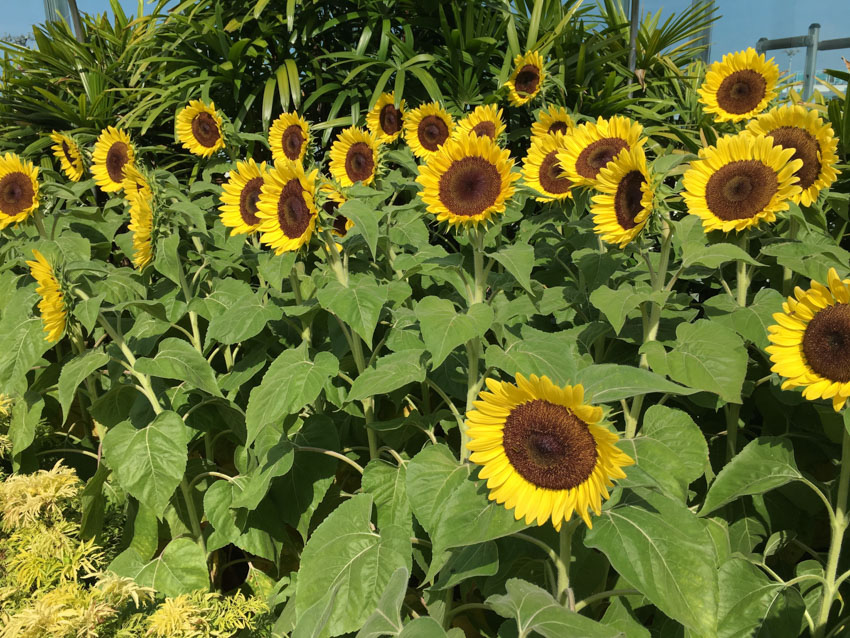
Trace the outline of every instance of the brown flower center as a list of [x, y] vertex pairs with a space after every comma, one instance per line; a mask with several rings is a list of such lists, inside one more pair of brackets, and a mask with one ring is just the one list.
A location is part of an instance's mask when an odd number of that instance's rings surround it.
[[531, 94], [537, 89], [540, 81], [540, 71], [535, 65], [527, 64], [520, 69], [515, 79], [514, 84], [515, 88], [518, 93]]
[[588, 479], [596, 466], [598, 456], [594, 437], [589, 430], [588, 425], [563, 406], [539, 399], [535, 399], [514, 408], [506, 419], [503, 431], [503, 446], [511, 466], [524, 478], [537, 487], [555, 490], [563, 490], [577, 487]]
[[373, 153], [371, 147], [364, 142], [356, 142], [350, 146], [347, 152], [345, 160], [345, 168], [348, 178], [353, 182], [368, 180], [373, 175], [374, 167], [374, 162]]
[[724, 221], [750, 219], [762, 211], [767, 206], [778, 189], [778, 180], [775, 171], [758, 160], [740, 160], [724, 165], [711, 176], [706, 184], [705, 195], [708, 208], [715, 216]]
[[262, 186], [264, 181], [262, 177], [255, 177], [250, 179], [242, 189], [240, 193], [239, 211], [243, 221], [246, 225], [253, 226], [259, 223], [259, 219], [256, 214], [258, 210], [257, 204], [260, 196]]
[[807, 131], [801, 128], [792, 126], [788, 126], [775, 129], [767, 134], [773, 137], [774, 145], [796, 150], [791, 160], [800, 159], [803, 163], [802, 167], [795, 173], [799, 178], [798, 185], [803, 189], [807, 189], [817, 180], [821, 167], [819, 156], [820, 147], [816, 139]]
[[279, 226], [287, 238], [294, 239], [301, 237], [307, 229], [311, 220], [311, 213], [304, 198], [303, 189], [298, 179], [292, 179], [284, 185], [278, 200], [278, 216]]
[[566, 134], [568, 131], [568, 126], [566, 122], [560, 121], [556, 121], [551, 124], [548, 129], [549, 134], [559, 133]]
[[803, 352], [809, 366], [819, 375], [831, 381], [845, 383], [850, 382], [850, 304], [840, 303], [821, 309], [807, 325], [803, 338]]
[[449, 130], [447, 125], [443, 119], [435, 115], [428, 115], [421, 120], [418, 126], [417, 133], [418, 139], [421, 145], [429, 151], [436, 151], [449, 138]]
[[12, 172], [0, 178], [0, 213], [10, 216], [17, 215], [32, 206], [34, 197], [34, 191], [31, 179], [22, 172]]
[[554, 194], [562, 194], [568, 192], [572, 186], [571, 181], [562, 175], [562, 169], [557, 159], [557, 151], [550, 151], [542, 162], [539, 171], [539, 182], [546, 192]]
[[490, 137], [491, 139], [495, 139], [496, 133], [496, 126], [494, 122], [490, 121], [482, 121], [475, 125], [471, 131], [480, 137]]
[[129, 150], [127, 145], [122, 142], [114, 142], [110, 147], [107, 153], [105, 164], [110, 180], [117, 183], [123, 182], [124, 176], [124, 168], [129, 160]]
[[386, 104], [381, 110], [379, 114], [379, 122], [381, 130], [388, 135], [393, 135], [402, 129], [402, 115], [401, 111], [395, 108], [393, 104]]
[[595, 179], [600, 169], [605, 167], [621, 150], [630, 148], [628, 144], [625, 140], [615, 137], [601, 139], [593, 142], [583, 149], [577, 158], [576, 167], [577, 173], [583, 177], [590, 179]]
[[333, 229], [339, 236], [344, 237], [347, 233], [347, 226], [348, 220], [345, 216], [340, 214], [335, 217], [333, 223]]
[[192, 129], [193, 135], [197, 142], [201, 145], [208, 148], [215, 146], [221, 136], [218, 126], [212, 115], [206, 112], [201, 112], [194, 117], [192, 121]]
[[732, 73], [723, 80], [717, 91], [716, 98], [718, 104], [724, 111], [737, 115], [747, 113], [758, 107], [761, 101], [765, 97], [767, 84], [765, 78], [759, 73], [750, 69], [744, 69]]
[[300, 125], [292, 124], [285, 129], [281, 137], [281, 143], [284, 154], [289, 160], [296, 161], [299, 159], [304, 141], [303, 131]]
[[70, 148], [67, 143], [64, 139], [61, 144], [63, 153], [65, 158], [70, 165], [74, 166], [75, 162], [75, 158], [71, 155]]
[[440, 178], [439, 185], [439, 199], [452, 214], [464, 216], [472, 216], [480, 214], [494, 204], [498, 197], [501, 187], [501, 177], [496, 166], [481, 157], [471, 156], [454, 161]]
[[640, 171], [634, 170], [626, 174], [619, 182], [614, 198], [614, 207], [618, 224], [625, 230], [630, 230], [636, 226], [635, 218], [642, 210], [642, 187], [645, 182], [644, 175]]

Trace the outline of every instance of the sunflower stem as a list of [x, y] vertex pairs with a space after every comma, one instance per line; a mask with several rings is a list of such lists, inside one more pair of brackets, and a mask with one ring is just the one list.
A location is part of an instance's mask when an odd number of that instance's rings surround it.
[[581, 519], [577, 517], [569, 521], [564, 522], [561, 528], [559, 536], [559, 545], [558, 560], [556, 561], [557, 577], [557, 592], [556, 599], [561, 605], [568, 606], [571, 611], [575, 611], [575, 603], [570, 591], [570, 583], [569, 574], [571, 559], [572, 537]]
[[726, 404], [725, 408], [727, 431], [727, 444], [726, 459], [727, 463], [735, 456], [737, 449], [737, 437], [739, 428], [738, 425], [741, 404]]
[[[486, 279], [489, 271], [485, 270], [484, 259], [484, 233], [477, 227], [470, 231], [470, 240], [473, 250], [474, 281], [469, 300], [469, 306], [484, 302], [486, 290]], [[482, 380], [479, 374], [479, 365], [481, 354], [481, 339], [477, 337], [467, 342], [466, 346], [467, 354], [467, 383], [466, 413], [473, 409], [473, 404], [482, 386]], [[460, 459], [464, 463], [470, 454], [467, 446], [469, 439], [465, 422], [461, 428], [461, 438]]]
[[42, 239], [49, 239], [47, 234], [43, 222], [43, 217], [41, 212], [37, 207], [33, 214], [33, 219], [39, 233]]
[[[740, 307], [746, 307], [747, 303], [747, 295], [749, 284], [749, 279], [747, 265], [744, 260], [737, 260], [737, 302]], [[741, 249], [746, 253], [748, 249], [748, 238], [746, 234], [741, 237], [739, 245]]]
[[[782, 288], [784, 297], [790, 296], [793, 291], [793, 271], [787, 266], [783, 268], [783, 281]], [[789, 231], [788, 236], [792, 241], [796, 240], [798, 228], [798, 223], [795, 217], [791, 217], [789, 221]]]
[[192, 496], [192, 492], [184, 475], [180, 483], [180, 489], [185, 501], [191, 528], [196, 541], [206, 555], [206, 546], [200, 524], [200, 520], [198, 516]]
[[[289, 278], [296, 304], [300, 306], [303, 302], [303, 298], [298, 273], [294, 265], [290, 272]], [[302, 319], [301, 321], [302, 329], [301, 337], [303, 342], [305, 342], [309, 347], [311, 343], [311, 328], [310, 324]]]

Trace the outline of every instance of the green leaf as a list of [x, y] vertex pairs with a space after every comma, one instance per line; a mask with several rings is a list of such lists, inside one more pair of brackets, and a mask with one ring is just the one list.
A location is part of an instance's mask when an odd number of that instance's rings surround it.
[[144, 565], [135, 573], [128, 574], [140, 585], [152, 587], [165, 596], [173, 597], [199, 590], [208, 590], [210, 583], [205, 553], [195, 541], [183, 537], [172, 540], [165, 548], [160, 556]]
[[409, 576], [409, 572], [406, 567], [399, 567], [391, 576], [374, 612], [368, 617], [358, 632], [355, 638], [379, 638], [388, 634], [396, 635], [402, 631], [403, 626], [400, 614], [401, 605], [406, 594]]
[[178, 234], [172, 234], [158, 240], [155, 252], [154, 266], [156, 270], [176, 284], [180, 285], [180, 270], [182, 267], [178, 253], [178, 248], [180, 239]]
[[514, 377], [518, 371], [526, 376], [531, 374], [546, 375], [556, 384], [573, 383], [576, 376], [579, 357], [575, 334], [565, 331], [558, 333], [546, 333], [524, 326], [522, 330], [522, 338], [503, 348], [495, 345], [487, 346], [485, 353], [485, 362], [488, 367], [495, 367]]
[[483, 336], [490, 327], [493, 320], [493, 312], [489, 305], [482, 303], [473, 304], [466, 313], [458, 313], [450, 300], [429, 296], [418, 302], [415, 312], [426, 347], [431, 354], [431, 369], [437, 368], [455, 348], [477, 337]]
[[95, 473], [87, 482], [80, 494], [80, 509], [81, 513], [80, 538], [86, 540], [99, 537], [104, 523], [104, 515], [106, 499], [103, 489], [104, 484], [110, 473], [105, 464], [100, 464]]
[[760, 437], [752, 441], [721, 470], [711, 485], [699, 514], [703, 516], [742, 496], [760, 494], [802, 478], [794, 460], [794, 450], [789, 440], [777, 437]]
[[432, 589], [441, 590], [450, 588], [470, 578], [478, 576], [491, 576], [497, 574], [499, 567], [498, 549], [495, 542], [488, 541], [464, 547], [452, 549], [444, 567], [440, 570], [440, 578]]
[[335, 280], [331, 280], [322, 288], [318, 290], [317, 299], [322, 307], [334, 313], [363, 338], [367, 345], [371, 347], [373, 334], [383, 307], [387, 300], [387, 287], [378, 285], [372, 277], [365, 275], [352, 275], [348, 287]]
[[402, 632], [398, 634], [398, 638], [463, 638], [464, 633], [454, 635], [454, 632], [463, 631], [455, 628], [448, 635], [437, 620], [429, 616], [422, 616], [406, 624]]
[[610, 402], [634, 396], [655, 392], [683, 395], [693, 394], [695, 390], [687, 388], [667, 380], [663, 377], [650, 371], [636, 367], [616, 364], [598, 364], [585, 367], [576, 374], [575, 382], [583, 384], [587, 400], [598, 403], [603, 402]]
[[425, 367], [421, 364], [422, 352], [418, 350], [405, 350], [378, 358], [375, 367], [367, 368], [355, 379], [347, 398], [351, 401], [361, 400], [365, 398], [379, 394], [385, 394], [413, 382], [422, 382], [425, 378]]
[[322, 638], [328, 634], [324, 632], [336, 602], [336, 598], [340, 588], [339, 583], [330, 590], [318, 601], [303, 613], [300, 617], [297, 625], [292, 632], [292, 638]]
[[423, 448], [407, 465], [407, 493], [412, 510], [420, 524], [431, 534], [435, 529], [440, 516], [440, 509], [447, 499], [466, 478], [469, 474], [468, 468], [458, 462], [455, 456], [447, 446], [438, 444]]
[[380, 460], [373, 460], [368, 463], [364, 469], [361, 484], [362, 490], [366, 493], [372, 495], [378, 514], [377, 520], [379, 528], [392, 524], [408, 528], [412, 526], [411, 510], [407, 495], [406, 486], [407, 475], [406, 464], [395, 466]]
[[224, 344], [235, 344], [246, 340], [259, 334], [269, 322], [279, 320], [282, 315], [282, 309], [264, 300], [264, 298], [253, 291], [248, 283], [236, 280], [225, 280], [216, 285], [214, 292], [203, 301], [210, 311], [211, 317], [206, 336], [206, 342], [215, 341]]
[[184, 475], [187, 459], [187, 445], [191, 436], [190, 430], [175, 412], [163, 411], [147, 426], [137, 430], [128, 420], [109, 429], [103, 440], [104, 458], [115, 474], [121, 487], [143, 503], [149, 506], [158, 516], [162, 515], [171, 497]]
[[38, 317], [21, 316], [11, 313], [5, 314], [0, 324], [0, 393], [7, 395], [22, 395], [26, 390], [28, 385], [26, 376], [29, 371], [49, 348], [53, 345], [45, 340], [42, 320]]
[[505, 583], [506, 595], [494, 595], [487, 598], [486, 604], [502, 617], [516, 620], [518, 636], [529, 636], [534, 632], [546, 638], [563, 638], [567, 636], [580, 636], [584, 638], [615, 638], [621, 635], [617, 630], [601, 624], [591, 619], [571, 611], [559, 603], [548, 592], [522, 579], [512, 578]]
[[740, 307], [734, 299], [727, 294], [719, 294], [707, 300], [703, 305], [706, 315], [713, 321], [733, 329], [743, 338], [762, 348], [769, 346], [767, 327], [775, 323], [773, 314], [781, 311], [784, 298], [779, 292], [771, 288], [764, 288], [757, 293], [751, 303], [744, 307]]
[[141, 358], [137, 360], [135, 367], [138, 372], [161, 378], [174, 379], [186, 382], [190, 387], [194, 387], [214, 396], [222, 396], [217, 384], [213, 370], [205, 358], [187, 342], [178, 338], [167, 338], [160, 343], [157, 354], [153, 359], [147, 358]]
[[614, 290], [604, 285], [594, 290], [589, 297], [591, 304], [602, 312], [614, 329], [615, 334], [619, 334], [629, 313], [638, 308], [641, 303], [652, 300], [658, 303], [663, 303], [669, 295], [669, 292], [654, 292], [648, 287], [637, 289], [627, 283]]
[[517, 243], [513, 243], [495, 253], [488, 255], [504, 266], [504, 267], [526, 291], [531, 292], [531, 281], [530, 277], [534, 264], [535, 257], [534, 253], [534, 249], [530, 244]]
[[740, 247], [730, 243], [718, 243], [704, 246], [698, 246], [691, 244], [684, 244], [682, 266], [687, 267], [698, 264], [708, 268], [716, 268], [722, 264], [732, 261], [743, 261], [748, 264], [758, 266], [762, 265]]
[[9, 424], [8, 436], [12, 444], [12, 452], [17, 464], [17, 459], [21, 453], [31, 446], [35, 438], [36, 428], [40, 420], [44, 406], [44, 399], [39, 393], [32, 391], [27, 391], [23, 397], [15, 400], [12, 407], [11, 420]]
[[383, 208], [378, 209], [361, 199], [350, 199], [339, 207], [338, 212], [342, 215], [354, 222], [354, 226], [349, 233], [358, 233], [362, 235], [371, 252], [374, 260], [377, 255], [376, 251], [378, 238], [379, 234], [378, 225], [379, 220], [383, 217], [386, 212]]

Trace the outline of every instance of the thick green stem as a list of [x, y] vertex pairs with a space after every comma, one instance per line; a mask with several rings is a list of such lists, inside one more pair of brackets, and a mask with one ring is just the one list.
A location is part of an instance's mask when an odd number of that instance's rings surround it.
[[[303, 299], [299, 277], [294, 265], [289, 276], [290, 284], [292, 288], [296, 304], [300, 306], [303, 302]], [[302, 319], [301, 321], [302, 329], [301, 335], [302, 341], [307, 343], [308, 348], [311, 342], [311, 327], [310, 323]]]
[[[747, 303], [747, 296], [749, 285], [748, 267], [744, 260], [737, 260], [737, 302], [740, 307], [746, 307]], [[745, 233], [739, 240], [739, 245], [745, 253], [748, 249], [748, 238]]]
[[728, 404], [725, 406], [727, 431], [727, 448], [726, 459], [728, 463], [735, 455], [737, 451], [737, 438], [739, 427], [739, 417], [741, 404]]
[[198, 516], [192, 496], [192, 492], [184, 475], [180, 483], [181, 492], [184, 498], [193, 534], [199, 546], [206, 554], [206, 547]]
[[[793, 291], [793, 271], [787, 266], [783, 268], [783, 280], [782, 289], [784, 297], [790, 296]], [[798, 221], [792, 216], [789, 221], [789, 229], [788, 236], [792, 241], [796, 239], [798, 227]]]
[[557, 575], [557, 592], [556, 599], [562, 605], [567, 606], [574, 611], [575, 607], [575, 602], [570, 591], [570, 583], [569, 574], [571, 559], [571, 551], [573, 534], [579, 523], [580, 519], [577, 517], [569, 521], [564, 522], [561, 528], [559, 538], [559, 550], [558, 555], [559, 559], [556, 563]]
[[[473, 266], [474, 280], [468, 301], [470, 306], [476, 303], [481, 303], [485, 300], [487, 272], [484, 265], [484, 233], [478, 228], [470, 231], [470, 238], [473, 250]], [[480, 338], [476, 337], [466, 343], [467, 357], [467, 383], [466, 413], [473, 409], [473, 404], [481, 388], [482, 380], [479, 375], [479, 365], [482, 347]], [[460, 458], [462, 463], [468, 458], [469, 452], [467, 445], [469, 439], [465, 422], [461, 428], [461, 441]]]
[[[190, 309], [188, 313], [190, 321], [192, 333], [192, 345], [199, 353], [203, 354], [198, 322], [198, 314]], [[178, 250], [178, 274], [181, 287], [183, 291], [187, 306], [190, 305], [193, 297], [191, 289], [185, 277], [183, 262], [179, 255]]]
[[39, 233], [42, 239], [49, 239], [45, 229], [43, 222], [43, 216], [40, 210], [36, 209], [33, 215], [33, 219]]

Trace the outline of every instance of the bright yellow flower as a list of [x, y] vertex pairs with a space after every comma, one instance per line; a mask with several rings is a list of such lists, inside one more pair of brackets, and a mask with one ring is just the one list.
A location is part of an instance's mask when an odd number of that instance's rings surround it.
[[779, 77], [779, 70], [772, 58], [766, 61], [764, 54], [757, 54], [753, 47], [742, 51], [724, 55], [722, 61], [713, 63], [707, 72], [704, 82], [698, 90], [699, 100], [704, 106], [705, 111], [713, 114], [718, 122], [730, 121], [735, 122], [751, 118], [765, 109], [770, 101], [777, 95], [776, 87]]
[[55, 143], [51, 148], [55, 156], [60, 162], [61, 169], [68, 179], [74, 182], [78, 182], [84, 173], [84, 168], [82, 154], [77, 144], [70, 136], [53, 131], [50, 136]]
[[12, 224], [16, 225], [30, 216], [38, 208], [38, 167], [34, 166], [31, 161], [21, 159], [18, 155], [7, 153], [0, 158], [0, 230]]
[[544, 69], [543, 57], [536, 51], [532, 51], [522, 55], [517, 55], [514, 61], [514, 69], [510, 78], [506, 84], [509, 89], [509, 98], [512, 105], [521, 106], [532, 100], [540, 91], [546, 76]]
[[54, 343], [60, 340], [65, 329], [67, 318], [67, 312], [61, 287], [53, 268], [44, 256], [37, 250], [32, 250], [35, 261], [27, 261], [32, 276], [39, 285], [36, 289], [41, 298], [38, 304], [46, 335], [45, 340]]
[[217, 112], [213, 102], [208, 106], [199, 100], [193, 100], [177, 114], [176, 127], [178, 137], [183, 147], [192, 153], [204, 157], [209, 157], [225, 146], [222, 128], [222, 118]]

